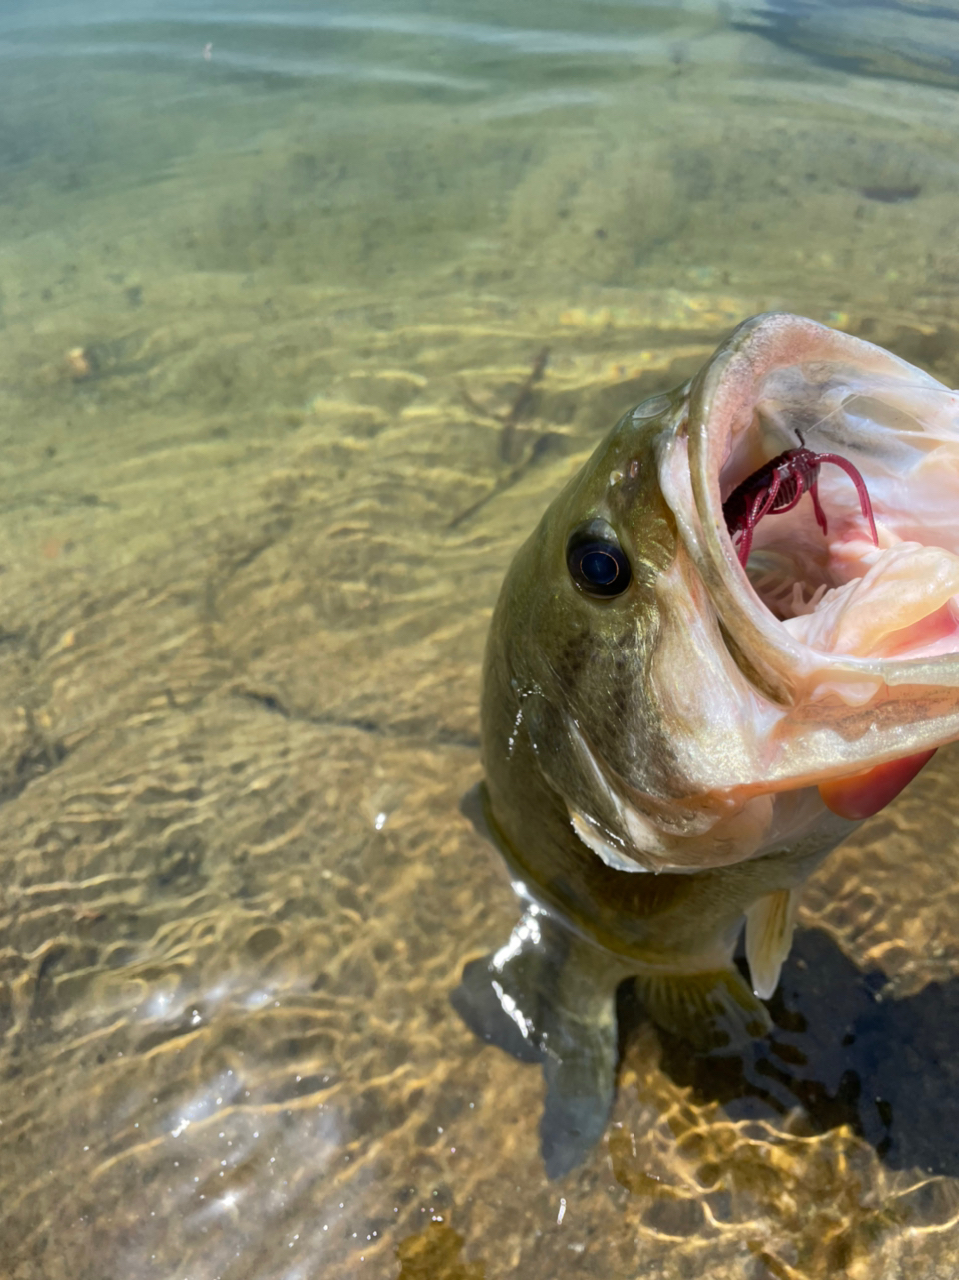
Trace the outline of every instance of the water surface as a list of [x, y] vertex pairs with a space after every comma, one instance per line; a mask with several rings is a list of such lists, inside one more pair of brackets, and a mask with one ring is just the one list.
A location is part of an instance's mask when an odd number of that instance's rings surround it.
[[[959, 381], [958, 12], [952, 4], [540, 2], [169, 5], [7, 4], [0, 15], [0, 698], [0, 1227], [6, 1272], [17, 1279], [412, 1277], [930, 1277], [955, 1273], [959, 1251], [959, 1000], [957, 751], [944, 751], [903, 797], [828, 861], [807, 891], [798, 943], [773, 1006], [777, 1031], [744, 1059], [702, 1060], [655, 1032], [623, 995], [624, 1055], [613, 1125], [587, 1164], [556, 1184], [546, 1181], [538, 1149], [541, 1074], [472, 1039], [448, 1002], [464, 962], [504, 942], [518, 911], [499, 863], [458, 810], [479, 773], [477, 687], [484, 634], [506, 563], [545, 505], [626, 407], [689, 376], [737, 321], [764, 308], [789, 308], [883, 343], [954, 385]], [[542, 349], [549, 359], [503, 450], [503, 425]]]

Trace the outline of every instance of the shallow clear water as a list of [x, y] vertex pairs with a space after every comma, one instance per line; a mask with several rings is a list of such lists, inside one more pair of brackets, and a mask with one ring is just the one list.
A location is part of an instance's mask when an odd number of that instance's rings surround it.
[[[506, 875], [457, 807], [478, 776], [477, 680], [485, 629], [509, 557], [550, 498], [624, 408], [689, 376], [737, 320], [772, 306], [805, 313], [885, 344], [954, 385], [959, 381], [959, 8], [950, 4], [488, 3], [291, 3], [286, 6], [7, 3], [0, 14], [0, 814], [0, 1269], [18, 1280], [96, 1277], [685, 1277], [952, 1276], [958, 1254], [959, 824], [952, 749], [824, 866], [806, 893], [800, 936], [773, 1008], [778, 1030], [746, 1059], [696, 1059], [624, 1006], [624, 1057], [612, 1126], [588, 1163], [556, 1184], [546, 1181], [538, 1149], [541, 1074], [472, 1039], [448, 1001], [464, 962], [504, 941], [518, 913]], [[543, 347], [549, 359], [503, 450], [503, 424]]]

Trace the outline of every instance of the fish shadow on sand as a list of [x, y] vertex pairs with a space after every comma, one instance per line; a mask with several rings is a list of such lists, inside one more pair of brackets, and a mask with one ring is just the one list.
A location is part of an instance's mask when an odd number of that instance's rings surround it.
[[[879, 970], [860, 971], [827, 934], [818, 930], [799, 930], [769, 1009], [773, 1023], [771, 1033], [734, 1050], [699, 1054], [680, 1038], [658, 1028], [662, 1049], [661, 1068], [679, 1085], [691, 1087], [698, 1102], [720, 1102], [730, 1119], [777, 1118], [801, 1108], [812, 1130], [820, 1132], [845, 1124], [871, 1144], [890, 1168], [920, 1168], [930, 1173], [959, 1176], [959, 980], [931, 984], [915, 995], [897, 1000], [882, 994], [888, 980]], [[553, 1050], [546, 1052], [521, 1034], [514, 1016], [507, 1017], [485, 981], [486, 963], [479, 960], [466, 967], [463, 984], [452, 993], [452, 1004], [475, 1033], [525, 1062], [542, 1062], [548, 1091], [540, 1131], [548, 1175], [560, 1176], [584, 1160], [604, 1131], [614, 1092], [613, 1072], [605, 1079], [597, 1064], [610, 1060], [600, 1048], [577, 1065], [576, 1036], [617, 1038], [620, 1051], [647, 1016], [630, 980], [618, 989], [615, 1023], [602, 1029], [587, 1025], [572, 1026], [541, 1007], [535, 1019], [541, 1027], [557, 1022], [551, 1033]], [[573, 1080], [562, 1077], [567, 1053]]]
[[[734, 1054], [697, 1055], [675, 1037], [661, 1031], [662, 1067], [676, 1083], [691, 1087], [699, 1101], [718, 1101], [733, 1120], [784, 1115], [800, 1106], [812, 1127], [821, 1132], [846, 1123], [873, 1147], [890, 1168], [920, 1168], [932, 1174], [959, 1176], [959, 980], [930, 984], [915, 995], [899, 999], [882, 995], [888, 979], [880, 970], [860, 971], [827, 934], [817, 929], [798, 931], [778, 988], [768, 1005], [774, 1025], [770, 1034]], [[618, 999], [622, 1037], [645, 1016], [625, 983]]]

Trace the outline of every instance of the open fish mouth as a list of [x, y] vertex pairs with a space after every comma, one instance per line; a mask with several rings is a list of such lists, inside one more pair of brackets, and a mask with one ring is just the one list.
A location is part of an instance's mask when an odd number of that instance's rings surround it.
[[[680, 537], [710, 597], [728, 652], [760, 700], [789, 714], [767, 735], [769, 779], [777, 786], [816, 782], [920, 753], [959, 737], [959, 395], [904, 361], [866, 342], [792, 315], [768, 314], [744, 323], [691, 384], [686, 409], [658, 450], [662, 491], [678, 522]], [[748, 560], [742, 565], [744, 519], [729, 523], [744, 486], [762, 490], [770, 460], [802, 451], [828, 458], [798, 481], [787, 510], [763, 510], [763, 499], [752, 505], [761, 514], [748, 531]]]

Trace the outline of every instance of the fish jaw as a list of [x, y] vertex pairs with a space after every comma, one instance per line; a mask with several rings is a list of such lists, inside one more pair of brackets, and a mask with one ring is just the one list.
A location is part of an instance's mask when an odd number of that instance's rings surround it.
[[[911, 365], [867, 343], [796, 316], [771, 314], [744, 323], [689, 386], [686, 422], [673, 421], [656, 442], [661, 488], [676, 520], [682, 547], [707, 595], [725, 647], [749, 689], [741, 690], [753, 725], [744, 732], [752, 760], [738, 763], [737, 783], [782, 788], [823, 784], [929, 751], [959, 736], [959, 519], [952, 518], [959, 502], [959, 396]], [[830, 523], [828, 538], [821, 535], [809, 497], [787, 515], [767, 515], [756, 528], [749, 568], [741, 565], [723, 516], [722, 501], [762, 461], [799, 444], [799, 431], [806, 446], [847, 458], [863, 476], [878, 524], [879, 547], [873, 546], [864, 525], [855, 488], [835, 468], [823, 467], [819, 494]], [[771, 594], [788, 590], [790, 570], [821, 593], [810, 609], [800, 588], [803, 612], [771, 608], [767, 579], [778, 567], [781, 579]], [[730, 783], [713, 769], [713, 786]], [[876, 787], [873, 801], [895, 788]], [[838, 810], [858, 814], [862, 804]]]

